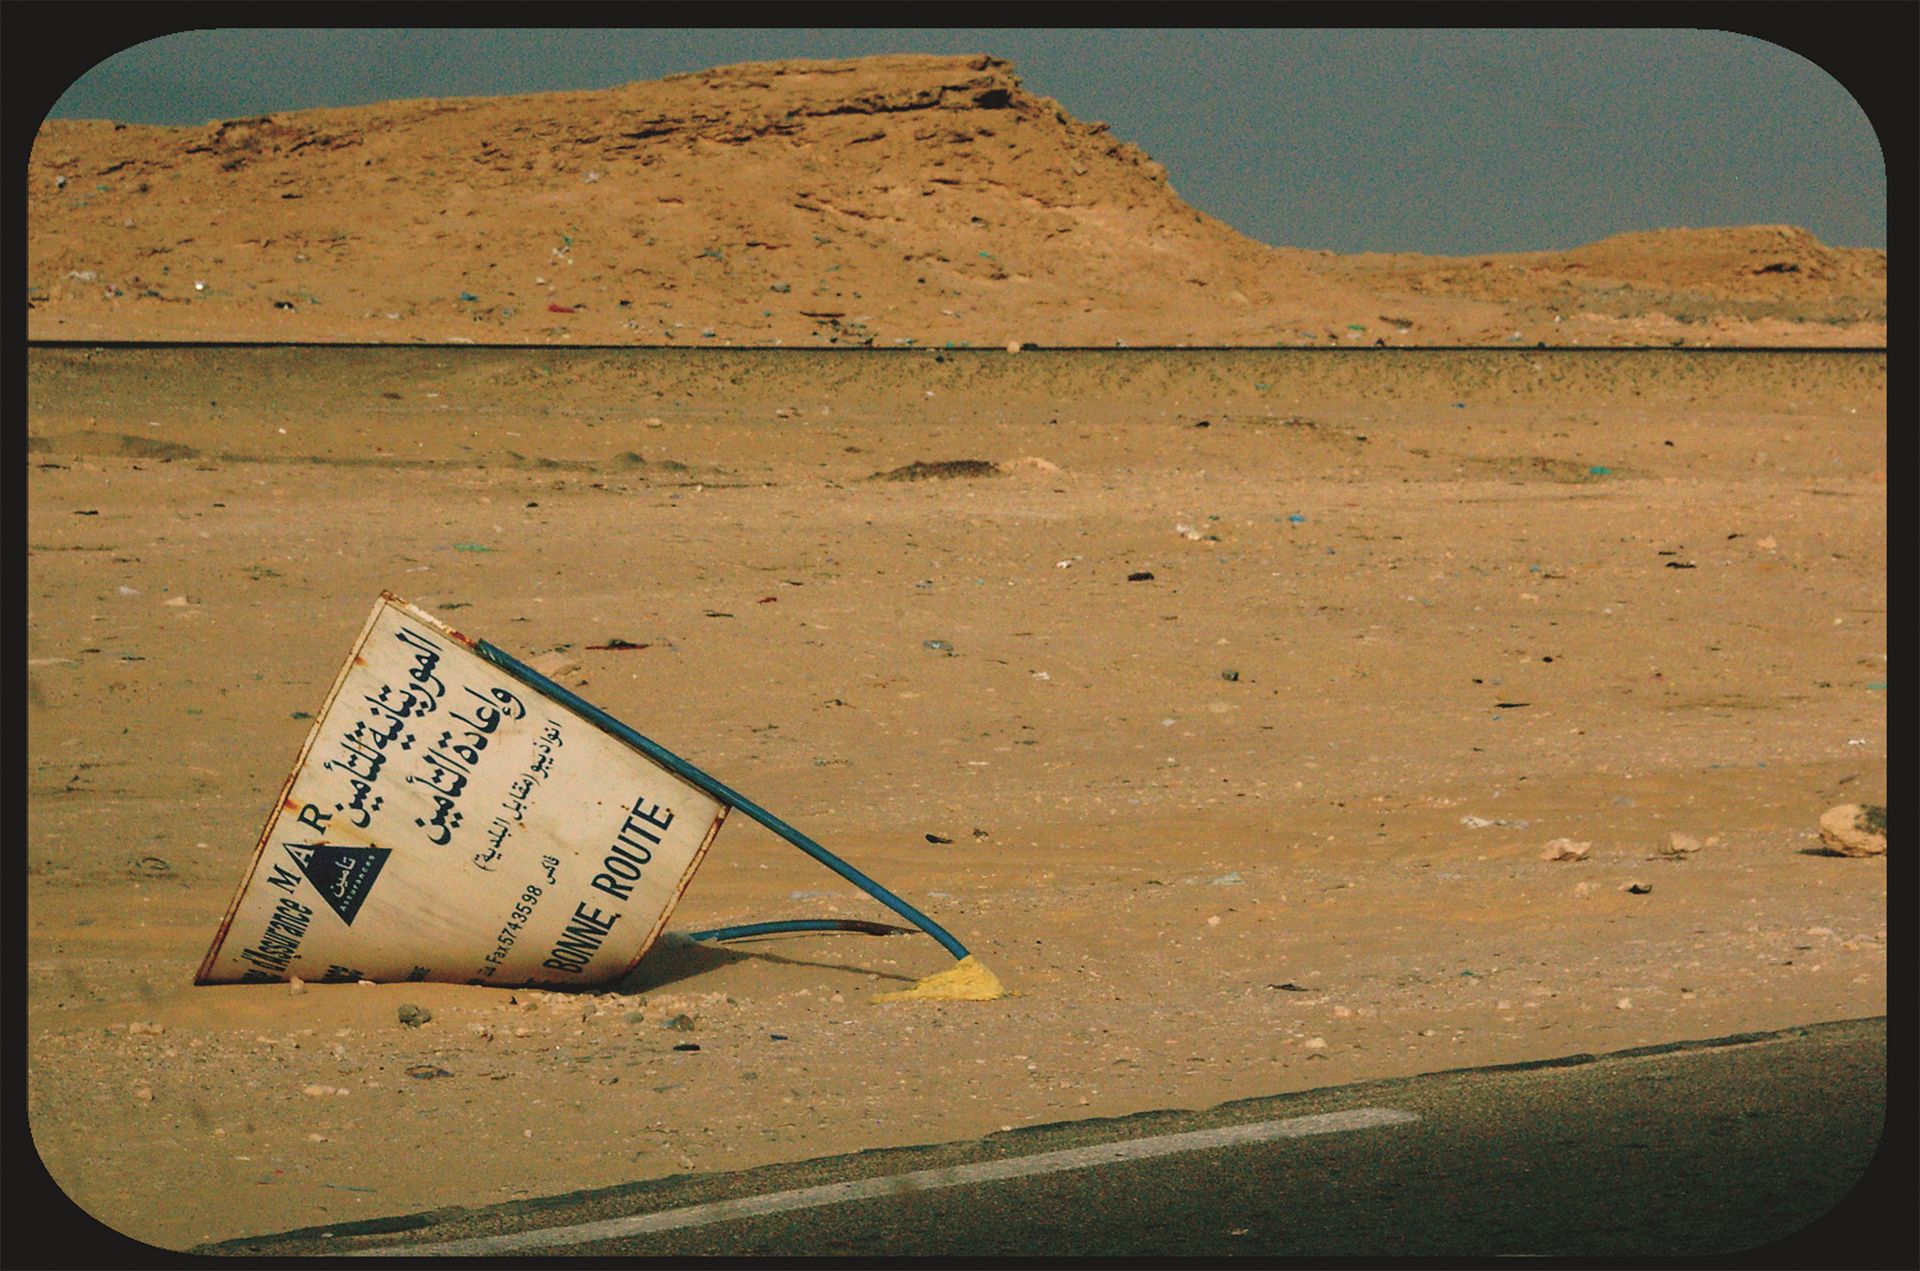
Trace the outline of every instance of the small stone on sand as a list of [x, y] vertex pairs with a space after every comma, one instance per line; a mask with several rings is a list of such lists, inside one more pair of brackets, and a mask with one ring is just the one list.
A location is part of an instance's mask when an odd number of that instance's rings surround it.
[[1698, 839], [1690, 835], [1676, 831], [1669, 834], [1667, 842], [1659, 848], [1659, 854], [1667, 858], [1682, 859], [1699, 851], [1702, 845]]
[[562, 679], [577, 672], [582, 668], [578, 659], [563, 651], [556, 650], [537, 655], [529, 659], [527, 665], [536, 671], [550, 679]]
[[1830, 854], [1852, 857], [1878, 856], [1886, 852], [1885, 807], [1876, 805], [1846, 804], [1829, 809], [1819, 820], [1819, 831], [1823, 845]]

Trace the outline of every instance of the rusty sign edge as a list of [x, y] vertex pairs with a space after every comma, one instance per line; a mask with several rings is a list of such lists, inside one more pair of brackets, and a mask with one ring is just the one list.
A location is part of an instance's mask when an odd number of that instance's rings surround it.
[[247, 894], [264, 856], [271, 832], [279, 817], [318, 737], [322, 726], [372, 632], [384, 608], [400, 598], [384, 589], [373, 606], [339, 671], [320, 709], [314, 714], [312, 723], [275, 801], [269, 808], [253, 853], [245, 869], [209, 948], [195, 974], [194, 983], [198, 987], [218, 983], [207, 978], [215, 965], [243, 900]]

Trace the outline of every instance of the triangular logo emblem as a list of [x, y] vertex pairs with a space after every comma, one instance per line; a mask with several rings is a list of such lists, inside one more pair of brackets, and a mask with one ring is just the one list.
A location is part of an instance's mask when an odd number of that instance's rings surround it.
[[392, 849], [330, 845], [283, 844], [283, 848], [330, 907], [350, 926], [380, 873]]

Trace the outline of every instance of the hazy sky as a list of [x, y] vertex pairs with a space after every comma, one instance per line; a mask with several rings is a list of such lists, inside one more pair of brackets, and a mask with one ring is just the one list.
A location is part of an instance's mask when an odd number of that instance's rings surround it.
[[408, 97], [486, 95], [603, 87], [739, 61], [899, 52], [988, 52], [1014, 60], [1029, 89], [1057, 99], [1076, 118], [1102, 120], [1164, 164], [1176, 189], [1191, 203], [1267, 243], [1336, 250], [1459, 253], [1563, 248], [1632, 229], [1765, 223], [1801, 225], [1832, 245], [1886, 246], [1886, 171], [1871, 123], [1843, 86], [1799, 54], [1750, 36], [1697, 30], [600, 30], [220, 30], [163, 36], [110, 57], [71, 85], [53, 115], [170, 124]]

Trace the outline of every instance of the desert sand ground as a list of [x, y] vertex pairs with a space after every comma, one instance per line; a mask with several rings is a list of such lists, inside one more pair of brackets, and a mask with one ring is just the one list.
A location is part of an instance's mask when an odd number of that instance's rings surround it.
[[[1886, 865], [1815, 853], [1823, 808], [1886, 797], [1886, 412], [1884, 355], [1639, 353], [769, 353], [646, 351], [37, 349], [29, 358], [29, 1095], [34, 1142], [60, 1185], [104, 1223], [161, 1247], [514, 1197], [1410, 1073], [1871, 1015], [1885, 1011]], [[608, 991], [566, 994], [444, 985], [191, 987], [271, 802], [370, 603], [386, 587], [515, 653], [569, 652], [579, 692], [781, 813], [951, 926], [1014, 992], [996, 1003], [872, 1003], [946, 960], [921, 937], [800, 936], [717, 949], [666, 944]], [[671, 924], [886, 912], [753, 824], [732, 820]], [[906, 464], [980, 459], [996, 476], [875, 481]], [[1561, 836], [1593, 844], [1585, 861], [1542, 859]], [[1675, 832], [1702, 844], [1678, 860], [1659, 854]], [[432, 1010], [423, 1028], [397, 1022], [403, 1003]]]

